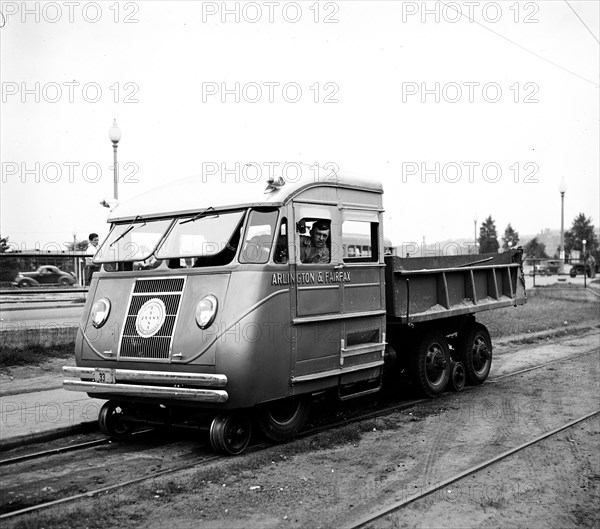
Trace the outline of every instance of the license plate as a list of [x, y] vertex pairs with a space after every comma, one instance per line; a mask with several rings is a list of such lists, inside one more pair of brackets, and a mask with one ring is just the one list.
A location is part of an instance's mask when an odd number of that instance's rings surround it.
[[116, 382], [115, 374], [115, 370], [111, 369], [95, 369], [93, 374], [93, 378], [94, 382], [98, 383], [115, 384]]

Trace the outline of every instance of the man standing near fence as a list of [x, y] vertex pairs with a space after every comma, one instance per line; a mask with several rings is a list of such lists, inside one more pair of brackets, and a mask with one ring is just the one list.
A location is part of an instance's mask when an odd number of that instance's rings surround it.
[[100, 265], [94, 264], [92, 261], [98, 249], [99, 239], [98, 234], [94, 233], [90, 233], [88, 240], [89, 242], [86, 252], [87, 256], [85, 260], [85, 286], [89, 286], [93, 273], [100, 270]]

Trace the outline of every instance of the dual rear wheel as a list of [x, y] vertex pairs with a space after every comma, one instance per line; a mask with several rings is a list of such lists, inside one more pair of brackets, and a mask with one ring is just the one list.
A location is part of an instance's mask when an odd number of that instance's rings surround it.
[[447, 338], [440, 333], [435, 331], [424, 334], [417, 342], [411, 354], [411, 370], [412, 378], [422, 394], [433, 398], [445, 391], [448, 385], [457, 391], [463, 388], [465, 384], [478, 385], [483, 383], [487, 378], [491, 369], [492, 357], [492, 348], [490, 336], [485, 326], [475, 323], [459, 333], [455, 350], [455, 362], [452, 358]]

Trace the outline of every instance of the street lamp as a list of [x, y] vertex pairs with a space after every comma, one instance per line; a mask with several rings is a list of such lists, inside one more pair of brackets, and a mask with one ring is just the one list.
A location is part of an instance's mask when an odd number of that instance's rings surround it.
[[582, 254], [583, 264], [584, 284], [584, 288], [586, 288], [587, 284], [586, 285], [587, 273], [586, 247], [586, 243], [587, 243], [586, 239], [582, 239], [583, 249], [583, 256]]
[[112, 127], [109, 130], [109, 137], [113, 145], [114, 159], [114, 163], [113, 167], [114, 171], [114, 199], [118, 201], [118, 175], [117, 152], [118, 143], [121, 138], [121, 131], [117, 124], [116, 119], [114, 119]]
[[477, 216], [475, 216], [473, 217], [474, 227], [474, 242], [473, 251], [474, 255], [476, 253], [477, 245]]
[[75, 276], [79, 281], [79, 277], [77, 263], [77, 259], [75, 255], [76, 249], [76, 239], [77, 233], [75, 228], [74, 227], [72, 231], [73, 241], [73, 270], [75, 274]]
[[560, 193], [561, 197], [561, 228], [560, 249], [561, 271], [563, 270], [565, 260], [564, 239], [564, 197], [567, 187], [563, 176], [560, 184], [558, 189]]

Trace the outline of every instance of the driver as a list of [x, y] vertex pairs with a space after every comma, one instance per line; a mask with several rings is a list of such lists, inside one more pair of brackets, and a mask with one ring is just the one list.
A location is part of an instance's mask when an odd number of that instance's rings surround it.
[[314, 222], [310, 232], [310, 236], [300, 236], [300, 258], [302, 263], [330, 263], [330, 251], [328, 245], [328, 241], [330, 234], [330, 225], [329, 221], [319, 220]]

